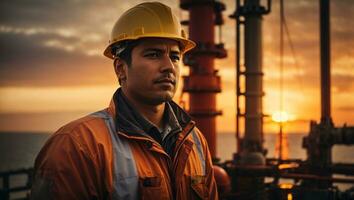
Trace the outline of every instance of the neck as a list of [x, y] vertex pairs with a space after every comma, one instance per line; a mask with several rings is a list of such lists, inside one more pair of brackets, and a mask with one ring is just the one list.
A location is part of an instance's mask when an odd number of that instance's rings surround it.
[[163, 128], [163, 116], [165, 107], [165, 103], [162, 103], [157, 105], [153, 105], [147, 104], [141, 101], [135, 99], [125, 93], [124, 94], [129, 101], [134, 107], [134, 108], [138, 110], [138, 112], [151, 122], [156, 126], [159, 128]]

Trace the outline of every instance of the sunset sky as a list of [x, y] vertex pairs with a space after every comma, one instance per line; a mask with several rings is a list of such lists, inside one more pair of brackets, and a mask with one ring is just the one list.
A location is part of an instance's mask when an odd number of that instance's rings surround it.
[[[118, 85], [113, 69], [112, 61], [101, 55], [108, 42], [110, 31], [115, 21], [124, 11], [142, 1], [134, 0], [127, 1], [89, 0], [34, 0], [30, 1], [10, 0], [1, 0], [0, 5], [0, 131], [30, 131], [53, 132], [69, 121], [106, 107]], [[285, 0], [285, 15], [295, 51], [295, 56], [291, 51], [287, 37], [285, 37], [284, 78], [284, 109], [291, 117], [291, 121], [285, 125], [285, 131], [308, 133], [309, 120], [320, 120], [319, 33], [319, 0]], [[332, 89], [332, 116], [335, 124], [340, 127], [345, 123], [354, 126], [354, 0], [331, 0], [331, 43]], [[227, 17], [235, 11], [235, 1], [225, 0], [227, 9], [224, 13], [223, 40], [228, 51], [228, 58], [216, 61], [216, 66], [222, 78], [222, 93], [218, 95], [218, 108], [223, 111], [223, 116], [218, 117], [217, 129], [219, 133], [234, 133], [235, 123], [235, 21]], [[263, 17], [263, 44], [264, 90], [266, 94], [263, 101], [264, 113], [271, 115], [279, 110], [279, 0], [273, 0], [272, 13]], [[188, 19], [188, 12], [179, 10], [179, 1], [166, 0], [161, 2], [171, 6], [180, 19]], [[276, 124], [265, 118], [265, 133], [276, 132]], [[176, 94], [176, 99], [178, 102], [180, 92]], [[187, 67], [182, 70], [187, 73]]]

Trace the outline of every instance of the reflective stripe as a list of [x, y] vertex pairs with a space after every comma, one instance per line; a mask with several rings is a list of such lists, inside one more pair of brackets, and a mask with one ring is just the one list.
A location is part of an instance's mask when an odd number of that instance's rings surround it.
[[112, 146], [114, 154], [113, 160], [114, 164], [114, 171], [113, 188], [112, 199], [116, 200], [123, 200], [138, 199], [138, 175], [134, 158], [130, 147], [128, 142], [124, 139], [119, 138], [118, 134], [116, 133], [116, 129], [114, 121], [110, 114], [105, 110], [101, 110], [90, 115], [104, 119], [106, 125], [109, 130], [112, 142]]
[[205, 158], [202, 143], [201, 145], [201, 141], [196, 131], [195, 130], [194, 128], [192, 131], [192, 134], [193, 140], [196, 146], [197, 151], [197, 155], [198, 154], [202, 169], [203, 173], [202, 175], [204, 176], [206, 174], [205, 165]]

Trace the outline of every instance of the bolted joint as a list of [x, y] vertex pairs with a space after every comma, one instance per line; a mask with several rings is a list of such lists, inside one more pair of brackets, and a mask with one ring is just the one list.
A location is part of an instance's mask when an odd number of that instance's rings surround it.
[[183, 86], [183, 92], [196, 93], [217, 93], [221, 92], [221, 80], [220, 76], [211, 74], [207, 74], [203, 75], [197, 75], [183, 76], [184, 85]]

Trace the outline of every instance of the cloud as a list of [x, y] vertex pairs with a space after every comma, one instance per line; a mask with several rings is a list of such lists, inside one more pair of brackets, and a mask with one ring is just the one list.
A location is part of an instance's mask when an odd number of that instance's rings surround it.
[[[51, 1], [37, 0], [29, 2], [18, 1], [1, 1], [0, 6], [0, 56], [0, 73], [0, 86], [50, 86], [104, 84], [115, 82], [115, 80], [111, 62], [102, 56], [103, 49], [108, 40], [108, 31], [104, 22], [113, 23], [115, 19], [115, 15], [107, 16], [113, 18], [109, 21], [98, 17], [99, 13], [95, 9], [102, 10], [109, 7], [109, 2], [83, 1], [61, 1], [55, 0]], [[109, 9], [111, 14], [114, 9]], [[99, 24], [98, 20], [102, 20]]]
[[[109, 40], [109, 33], [115, 21], [122, 13], [133, 5], [142, 2], [137, 0], [127, 2], [103, 0], [105, 1], [84, 0], [63, 1], [57, 0], [46, 1], [44, 0], [35, 0], [30, 2], [17, 0], [11, 1], [0, 1], [0, 86], [53, 86], [103, 84], [111, 84], [116, 82], [114, 73], [112, 67], [112, 61], [104, 57], [102, 53]], [[169, 5], [173, 5], [177, 10], [178, 2], [169, 0], [163, 2]]]
[[1, 66], [0, 71], [0, 85], [5, 86], [26, 86], [30, 85], [35, 86], [70, 85], [93, 84], [105, 84], [114, 82], [114, 75], [111, 62], [102, 56], [91, 56], [87, 54], [82, 49], [78, 50], [75, 49], [75, 36], [69, 37], [63, 37], [50, 33], [44, 33], [25, 35], [27, 34], [20, 34], [6, 33], [2, 32], [0, 35], [0, 42], [1, 46], [0, 53], [2, 55], [0, 59]]
[[[42, 0], [36, 0], [29, 2], [17, 0], [0, 2], [0, 67], [0, 82], [1, 86], [12, 86], [31, 85], [35, 86], [52, 85], [65, 85], [108, 84], [115, 80], [110, 61], [102, 57], [102, 51], [107, 43], [110, 30], [113, 23], [125, 10], [142, 1], [136, 0], [127, 2], [117, 1], [110, 1], [78, 0], [66, 1], [54, 0], [50, 1]], [[295, 82], [302, 78], [305, 86], [319, 84], [319, 28], [318, 1], [311, 1], [299, 0], [297, 1], [286, 1], [285, 6], [286, 18], [296, 54], [296, 59], [292, 54], [286, 37], [285, 56], [286, 66], [285, 73], [287, 80]], [[354, 34], [352, 23], [354, 4], [351, 0], [338, 0], [331, 3], [332, 37], [332, 65], [334, 62], [337, 71], [348, 71], [347, 58], [354, 54], [354, 42], [351, 38]], [[277, 80], [279, 55], [279, 1], [273, 1], [272, 12], [264, 17], [263, 23], [264, 49], [264, 69], [268, 80]], [[225, 42], [229, 57], [216, 62], [218, 68], [234, 68], [235, 60], [235, 34], [234, 30], [235, 21], [227, 17], [235, 10], [234, 1], [225, 0], [227, 10], [223, 13], [226, 23], [223, 28], [223, 41]], [[168, 0], [162, 2], [171, 6], [178, 15], [187, 17], [186, 11], [180, 11], [178, 7], [178, 1]], [[225, 84], [233, 84], [228, 79]], [[299, 66], [295, 67], [295, 58]]]

